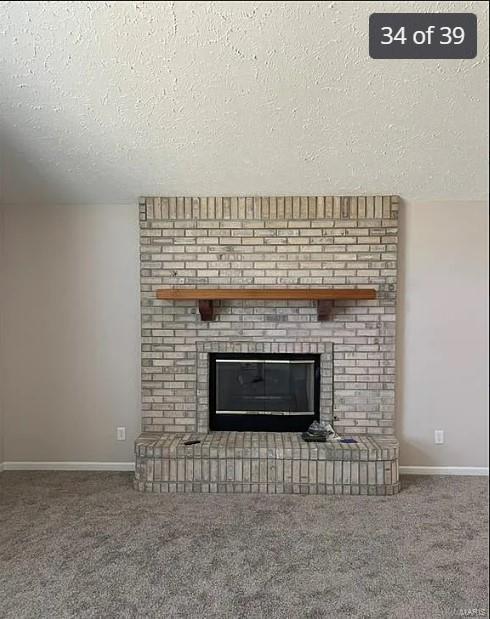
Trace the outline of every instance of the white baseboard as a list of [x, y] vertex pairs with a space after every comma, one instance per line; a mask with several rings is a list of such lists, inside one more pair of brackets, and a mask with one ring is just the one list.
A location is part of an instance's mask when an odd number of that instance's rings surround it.
[[462, 467], [440, 466], [400, 466], [400, 473], [407, 475], [450, 475], [457, 476], [455, 475], [466, 476], [489, 476], [489, 467]]
[[19, 471], [23, 470], [28, 471], [50, 471], [48, 470], [57, 471], [134, 471], [135, 467], [135, 462], [5, 462], [0, 465], [0, 470], [9, 471]]

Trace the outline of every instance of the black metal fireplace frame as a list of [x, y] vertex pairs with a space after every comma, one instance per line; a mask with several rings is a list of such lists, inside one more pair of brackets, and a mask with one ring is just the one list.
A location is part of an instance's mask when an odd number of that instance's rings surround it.
[[[319, 420], [320, 406], [320, 354], [272, 353], [209, 353], [209, 426], [211, 431], [254, 431], [277, 432], [300, 432], [306, 430], [314, 420]], [[248, 359], [272, 359], [284, 360], [314, 360], [314, 379], [315, 383], [314, 396], [314, 413], [306, 415], [276, 415], [272, 413], [264, 414], [240, 414], [216, 413], [216, 361], [222, 359], [238, 359], [246, 361]]]

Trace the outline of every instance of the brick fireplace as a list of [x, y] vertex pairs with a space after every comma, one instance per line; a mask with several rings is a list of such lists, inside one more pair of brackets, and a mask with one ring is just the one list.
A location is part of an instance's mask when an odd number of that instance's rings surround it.
[[[142, 433], [136, 442], [136, 488], [149, 491], [392, 494], [398, 491], [398, 445], [394, 436], [395, 392], [395, 341], [397, 276], [398, 198], [394, 196], [346, 197], [306, 197], [144, 198], [140, 202], [142, 351]], [[261, 356], [286, 355], [318, 356], [318, 417], [332, 423], [340, 436], [354, 439], [356, 443], [303, 443], [298, 432], [210, 431], [210, 367], [216, 354]], [[197, 300], [157, 298], [157, 290], [301, 290], [373, 289], [376, 299], [337, 299], [326, 317], [317, 302], [306, 299], [246, 299], [214, 300], [211, 315], [203, 315], [203, 306]]]

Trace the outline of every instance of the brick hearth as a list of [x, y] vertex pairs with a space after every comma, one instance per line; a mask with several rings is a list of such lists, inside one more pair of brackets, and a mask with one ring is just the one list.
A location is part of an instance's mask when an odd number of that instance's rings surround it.
[[[136, 466], [135, 489], [159, 493], [172, 492], [235, 493], [389, 495], [397, 493], [399, 489], [397, 440], [390, 438], [355, 437], [356, 443], [340, 443], [334, 440], [323, 443], [306, 443], [296, 433], [229, 432], [160, 434], [146, 431], [136, 441]], [[184, 445], [187, 440], [200, 440], [200, 444]]]

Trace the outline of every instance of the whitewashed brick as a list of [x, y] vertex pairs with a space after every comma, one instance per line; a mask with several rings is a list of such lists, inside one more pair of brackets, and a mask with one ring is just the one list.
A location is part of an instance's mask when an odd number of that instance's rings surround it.
[[[394, 351], [398, 198], [394, 197], [286, 197], [251, 198], [148, 198], [140, 201], [141, 253], [143, 428], [159, 431], [192, 431], [195, 426], [197, 366], [196, 347], [199, 342], [249, 341], [284, 344], [299, 341], [303, 344], [322, 342], [333, 343], [336, 352], [334, 413], [338, 416], [336, 424], [344, 431], [355, 428], [357, 433], [393, 434], [394, 417]], [[160, 287], [279, 286], [368, 286], [378, 288], [380, 297], [375, 301], [337, 304], [332, 323], [318, 323], [313, 302], [224, 302], [217, 304], [216, 322], [202, 324], [193, 302], [178, 303], [155, 301], [155, 290]]]

